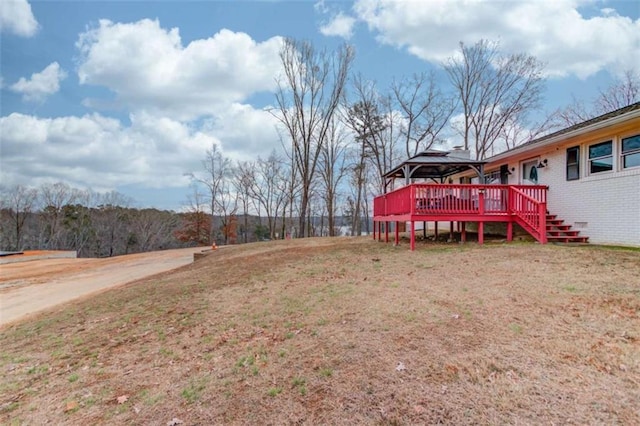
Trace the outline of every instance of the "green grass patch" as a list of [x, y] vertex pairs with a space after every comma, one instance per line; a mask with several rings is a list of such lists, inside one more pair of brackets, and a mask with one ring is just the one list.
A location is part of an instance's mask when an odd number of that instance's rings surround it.
[[273, 387], [269, 389], [267, 393], [270, 397], [274, 397], [282, 393], [283, 389], [280, 387]]

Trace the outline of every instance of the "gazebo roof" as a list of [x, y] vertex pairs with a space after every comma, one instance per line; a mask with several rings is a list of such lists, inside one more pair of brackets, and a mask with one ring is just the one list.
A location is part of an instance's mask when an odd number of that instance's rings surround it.
[[384, 179], [399, 179], [403, 178], [408, 181], [410, 179], [430, 179], [439, 180], [443, 183], [445, 178], [470, 169], [475, 170], [481, 178], [483, 174], [483, 167], [486, 161], [466, 159], [463, 153], [432, 150], [427, 150], [410, 158], [383, 175]]

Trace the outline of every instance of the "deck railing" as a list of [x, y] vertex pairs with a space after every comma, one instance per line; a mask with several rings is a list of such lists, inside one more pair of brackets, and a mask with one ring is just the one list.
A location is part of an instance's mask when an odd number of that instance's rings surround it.
[[547, 187], [539, 185], [486, 185], [464, 184], [428, 184], [414, 183], [374, 198], [374, 217], [387, 216], [420, 216], [445, 217], [449, 220], [456, 215], [464, 216], [466, 221], [475, 216], [483, 216], [485, 220], [496, 220], [486, 217], [500, 215], [505, 216], [505, 221], [509, 222], [513, 220], [518, 223], [535, 237], [539, 242], [546, 242], [546, 215]]
[[544, 201], [535, 198], [519, 188], [514, 187], [509, 189], [509, 209], [516, 218], [516, 222], [519, 224], [540, 242], [547, 243], [546, 232], [546, 191], [544, 192], [545, 196], [541, 197]]
[[464, 184], [411, 184], [374, 198], [374, 216], [421, 214], [511, 214], [509, 200], [514, 196], [510, 191], [515, 189], [519, 191], [518, 195], [524, 195], [540, 203], [546, 203], [547, 186], [513, 185], [486, 185]]

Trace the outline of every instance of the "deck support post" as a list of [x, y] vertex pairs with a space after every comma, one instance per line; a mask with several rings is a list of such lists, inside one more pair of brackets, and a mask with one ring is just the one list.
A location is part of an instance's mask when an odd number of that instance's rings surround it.
[[454, 226], [454, 222], [452, 220], [450, 223], [450, 230], [449, 237], [449, 241], [453, 241]]
[[378, 223], [377, 235], [378, 233], [378, 241], [381, 241], [382, 239], [381, 235], [382, 229], [382, 223], [380, 220]]
[[[478, 212], [480, 216], [483, 216], [485, 212], [484, 197], [485, 199], [485, 189], [480, 189], [478, 192]], [[478, 224], [478, 242], [481, 246], [484, 241], [484, 222], [480, 221]]]
[[461, 242], [466, 242], [466, 222], [462, 222], [461, 227]]
[[399, 244], [399, 223], [397, 220], [395, 223], [394, 229], [395, 227], [395, 246], [398, 246]]
[[426, 241], [427, 233], [427, 222], [425, 221], [423, 221], [423, 237]]
[[438, 238], [438, 222], [436, 218], [436, 221], [434, 223], [434, 236], [436, 242]]
[[410, 228], [410, 250], [413, 251], [414, 251], [415, 247], [415, 223], [413, 220], [409, 223], [411, 223]]
[[377, 223], [375, 220], [373, 223], [373, 230], [372, 235], [373, 233], [373, 239], [376, 240], [376, 229]]
[[510, 242], [513, 240], [513, 222], [509, 221], [508, 223], [507, 221], [507, 241]]
[[388, 243], [389, 241], [389, 226], [390, 222], [386, 221], [384, 226], [385, 228], [385, 243]]

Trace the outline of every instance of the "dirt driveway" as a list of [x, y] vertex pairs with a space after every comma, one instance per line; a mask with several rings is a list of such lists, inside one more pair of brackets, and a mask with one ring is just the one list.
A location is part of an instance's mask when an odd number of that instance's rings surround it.
[[4, 264], [0, 265], [0, 326], [62, 303], [159, 273], [174, 269], [192, 262], [194, 254], [208, 249], [200, 247], [143, 253], [100, 259], [71, 259], [67, 258], [38, 260]]

